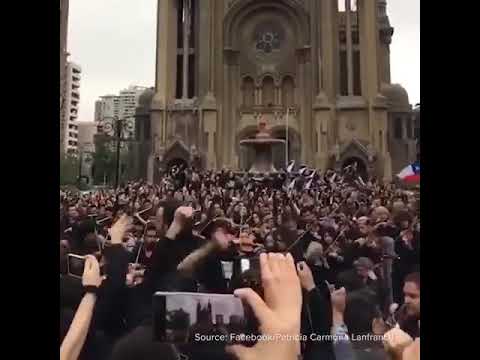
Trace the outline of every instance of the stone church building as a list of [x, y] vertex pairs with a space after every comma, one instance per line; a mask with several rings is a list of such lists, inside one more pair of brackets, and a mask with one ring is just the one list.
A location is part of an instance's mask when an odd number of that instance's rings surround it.
[[151, 181], [156, 181], [160, 168], [181, 162], [205, 168], [248, 170], [254, 154], [239, 145], [240, 140], [255, 136], [260, 119], [265, 122], [273, 137], [289, 142], [274, 149], [275, 168], [285, 167], [286, 158], [321, 169], [340, 167], [356, 161], [360, 170], [386, 180], [416, 157], [415, 123], [407, 93], [402, 86], [390, 82], [390, 46], [394, 31], [387, 16], [387, 0], [158, 0], [156, 71], [155, 88], [144, 91], [137, 109], [136, 133], [140, 144], [137, 163], [139, 174]]

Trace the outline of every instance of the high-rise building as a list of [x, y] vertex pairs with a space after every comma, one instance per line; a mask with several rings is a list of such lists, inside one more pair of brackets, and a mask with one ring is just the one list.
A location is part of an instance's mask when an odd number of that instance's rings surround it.
[[145, 91], [146, 87], [136, 86], [131, 86], [126, 89], [120, 91], [118, 95], [107, 95], [100, 97], [100, 99], [95, 102], [95, 114], [94, 118], [98, 125], [98, 129], [99, 133], [108, 132], [113, 136], [113, 126], [111, 126], [115, 117], [126, 120], [126, 124], [124, 134], [125, 137], [135, 137], [135, 110], [139, 104], [140, 95]]
[[68, 55], [67, 48], [68, 26], [69, 6], [69, 0], [60, 0], [60, 153], [63, 153], [64, 149], [65, 133], [64, 134], [66, 120], [64, 116], [65, 93], [66, 87], [65, 85], [66, 81], [67, 59]]
[[138, 86], [131, 86], [128, 88], [120, 91], [119, 96], [119, 117], [124, 119], [133, 118], [135, 114], [135, 110], [139, 103], [138, 101], [140, 96], [146, 89], [146, 87]]
[[78, 151], [94, 152], [94, 137], [97, 132], [97, 128], [95, 122], [78, 122], [77, 126], [78, 130]]
[[78, 65], [71, 62], [68, 62], [66, 70], [65, 93], [65, 98], [63, 108], [63, 117], [65, 120], [63, 124], [63, 130], [64, 136], [62, 146], [62, 151], [65, 153], [76, 153], [78, 145], [78, 116], [80, 96], [81, 67]]
[[239, 145], [240, 140], [255, 136], [260, 118], [265, 122], [273, 137], [285, 140], [288, 146], [274, 152], [274, 162], [277, 169], [285, 166], [287, 158], [319, 169], [338, 168], [357, 161], [359, 171], [387, 180], [415, 157], [415, 141], [408, 130], [412, 128], [411, 106], [406, 91], [402, 86], [390, 83], [390, 47], [393, 31], [388, 18], [386, 0], [328, 0], [316, 1], [282, 0], [158, 0], [156, 78], [155, 93], [149, 109], [150, 114], [149, 131], [142, 131], [150, 149], [147, 177], [150, 181], [157, 181], [161, 168], [174, 162], [199, 163], [205, 168], [249, 169], [254, 156]]

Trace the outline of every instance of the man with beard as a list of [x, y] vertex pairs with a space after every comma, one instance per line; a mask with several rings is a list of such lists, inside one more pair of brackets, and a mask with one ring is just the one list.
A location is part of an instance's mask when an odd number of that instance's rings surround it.
[[416, 272], [408, 275], [405, 279], [403, 290], [404, 296], [404, 304], [401, 309], [403, 310], [399, 317], [398, 321], [401, 329], [410, 335], [414, 339], [420, 336], [419, 322], [420, 320], [420, 272]]
[[149, 267], [153, 264], [151, 263], [153, 256], [153, 251], [158, 240], [157, 231], [155, 227], [152, 223], [147, 223], [144, 238], [142, 243], [139, 244], [132, 253], [132, 262], [141, 264], [146, 267]]

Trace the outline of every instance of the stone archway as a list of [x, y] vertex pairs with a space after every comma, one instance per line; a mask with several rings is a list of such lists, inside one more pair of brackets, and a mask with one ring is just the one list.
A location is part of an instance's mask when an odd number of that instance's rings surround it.
[[368, 142], [356, 139], [354, 139], [349, 142], [343, 144], [339, 149], [338, 156], [335, 166], [336, 170], [340, 170], [356, 161], [358, 162], [358, 166], [362, 168], [362, 178], [365, 179], [370, 176], [374, 175], [374, 171], [376, 160], [376, 156], [372, 148]]
[[298, 2], [294, 0], [281, 0], [269, 1], [248, 0], [244, 1], [238, 1], [232, 5], [227, 14], [224, 21], [224, 48], [229, 49], [237, 49], [238, 41], [238, 28], [239, 22], [253, 13], [258, 11], [263, 8], [273, 8], [288, 14], [295, 27], [297, 42], [297, 47], [300, 48], [310, 43], [310, 19], [309, 15], [303, 6]]

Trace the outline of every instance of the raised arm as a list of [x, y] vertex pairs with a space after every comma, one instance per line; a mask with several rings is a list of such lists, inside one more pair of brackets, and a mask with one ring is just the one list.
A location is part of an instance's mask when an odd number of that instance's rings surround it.
[[182, 260], [180, 264], [177, 266], [177, 270], [182, 274], [186, 276], [191, 277], [195, 272], [195, 271], [209, 256], [211, 254], [215, 251], [216, 245], [212, 242], [208, 242], [203, 246], [196, 250], [195, 250]]
[[77, 310], [73, 320], [60, 348], [60, 360], [74, 360], [78, 359], [88, 333], [97, 297], [96, 294], [96, 290], [101, 285], [102, 279], [100, 275], [100, 268], [98, 262], [95, 257], [88, 255], [86, 259], [82, 282], [87, 292], [84, 296]]
[[194, 251], [185, 258], [182, 261], [177, 267], [178, 271], [187, 276], [192, 276], [201, 265], [204, 264], [207, 259], [210, 255], [216, 251], [220, 251], [228, 249], [232, 238], [232, 236], [226, 233], [222, 228], [218, 228], [212, 235], [212, 239], [200, 248]]

